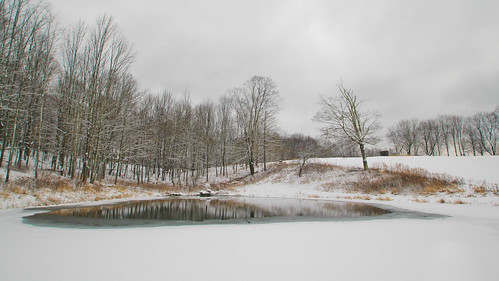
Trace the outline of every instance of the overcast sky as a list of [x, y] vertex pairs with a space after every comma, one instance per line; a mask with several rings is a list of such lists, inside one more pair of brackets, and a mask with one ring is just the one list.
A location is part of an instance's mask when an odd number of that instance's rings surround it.
[[268, 76], [277, 82], [281, 98], [280, 125], [283, 132], [318, 136], [317, 125], [310, 121], [319, 108], [319, 97], [338, 95], [336, 84], [340, 80], [358, 96], [367, 101], [366, 105], [383, 115], [382, 123], [386, 129], [402, 119], [415, 118], [433, 118], [441, 114], [469, 115], [482, 111], [492, 111], [499, 103], [499, 1], [470, 0], [428, 1], [314, 1], [222, 0], [218, 1], [110, 0], [48, 0], [61, 26], [67, 26], [81, 19], [92, 25], [98, 16], [105, 14], [112, 15], [124, 34], [137, 50], [137, 57], [131, 70], [144, 90], [148, 88], [153, 91], [168, 90], [179, 96], [187, 90], [196, 104], [208, 98], [214, 101], [229, 88], [240, 86], [253, 75]]

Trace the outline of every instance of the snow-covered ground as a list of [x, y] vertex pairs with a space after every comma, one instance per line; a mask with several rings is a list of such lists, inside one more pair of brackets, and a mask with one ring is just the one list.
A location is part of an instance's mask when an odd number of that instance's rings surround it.
[[[36, 211], [18, 209], [0, 210], [0, 280], [384, 280], [495, 280], [499, 274], [499, 201], [497, 196], [491, 193], [483, 195], [487, 200], [472, 199], [466, 204], [443, 204], [430, 200], [426, 203], [415, 202], [410, 196], [393, 198], [389, 201], [372, 200], [366, 201], [411, 210], [440, 214], [448, 217], [429, 219], [381, 219], [345, 221], [223, 225], [201, 225], [135, 228], [91, 229], [42, 227], [23, 224], [21, 218]], [[371, 167], [377, 161], [404, 161], [405, 165], [425, 168], [431, 172], [445, 173], [475, 182], [499, 183], [495, 170], [499, 167], [498, 157], [464, 158], [471, 162], [460, 168], [452, 167], [462, 160], [433, 163], [427, 159], [411, 160], [407, 157], [370, 158]], [[296, 180], [295, 184], [290, 183], [291, 177], [279, 183], [269, 180], [234, 191], [235, 194], [253, 196], [269, 196], [338, 199], [347, 194], [336, 194], [322, 190], [319, 183]], [[358, 159], [327, 159], [341, 165], [361, 165]]]
[[[465, 157], [445, 156], [392, 156], [388, 157], [372, 157], [368, 158], [369, 166], [375, 168], [382, 168], [383, 165], [390, 166], [395, 166], [398, 164], [413, 168], [422, 168], [432, 173], [445, 174], [454, 177], [463, 179], [466, 183], [470, 183], [476, 185], [499, 185], [499, 156], [469, 156]], [[330, 158], [328, 159], [312, 159], [315, 161], [323, 162], [343, 166], [349, 166], [362, 167], [362, 161], [358, 158]]]
[[[421, 168], [435, 175], [459, 179], [462, 184], [458, 187], [464, 192], [452, 193], [439, 193], [431, 195], [411, 194], [382, 194], [376, 195], [356, 194], [340, 189], [329, 191], [323, 187], [324, 183], [337, 181], [341, 186], [360, 174], [347, 174], [343, 171], [333, 171], [325, 173], [319, 173], [298, 178], [296, 173], [290, 173], [285, 177], [280, 176], [277, 180], [272, 177], [258, 183], [240, 188], [237, 194], [247, 196], [274, 197], [317, 198], [340, 199], [353, 199], [366, 202], [372, 201], [384, 201], [411, 202], [415, 201], [435, 203], [440, 202], [459, 204], [480, 204], [499, 205], [498, 187], [499, 183], [499, 157], [420, 157], [395, 156], [391, 157], [368, 157], [369, 166], [375, 168], [392, 168], [398, 165], [409, 168]], [[329, 158], [325, 159], [311, 159], [306, 163], [326, 163], [349, 168], [362, 168], [362, 160], [358, 158]], [[484, 187], [489, 192], [478, 193], [473, 189]]]

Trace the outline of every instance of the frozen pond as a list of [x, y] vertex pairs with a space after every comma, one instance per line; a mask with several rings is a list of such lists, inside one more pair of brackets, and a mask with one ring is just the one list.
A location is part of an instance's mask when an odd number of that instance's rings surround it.
[[41, 208], [42, 212], [24, 218], [24, 222], [37, 225], [68, 226], [114, 226], [161, 225], [170, 225], [232, 223], [259, 223], [289, 221], [308, 221], [349, 219], [366, 217], [379, 216], [392, 213], [393, 211], [367, 204], [317, 200], [273, 198], [218, 197], [207, 198], [185, 197], [173, 197], [164, 199], [152, 200], [122, 201], [118, 203], [88, 206], [80, 206], [45, 208]]

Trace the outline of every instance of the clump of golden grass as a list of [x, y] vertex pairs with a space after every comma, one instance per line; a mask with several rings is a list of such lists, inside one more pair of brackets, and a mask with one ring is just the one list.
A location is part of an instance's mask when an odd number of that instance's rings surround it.
[[357, 195], [352, 197], [353, 199], [362, 200], [371, 200], [371, 197], [368, 195]]
[[472, 188], [473, 192], [473, 193], [478, 194], [482, 194], [482, 195], [486, 193], [487, 191], [485, 187], [483, 186], [476, 186]]
[[0, 193], [0, 199], [6, 199], [10, 197], [10, 194], [4, 191], [3, 191], [1, 192]]
[[7, 184], [6, 189], [9, 189], [13, 191], [17, 188], [21, 187], [28, 190], [34, 190], [43, 188], [47, 188], [52, 190], [61, 192], [66, 191], [70, 191], [74, 190], [74, 185], [71, 179], [66, 178], [51, 174], [45, 174], [35, 179], [30, 177], [25, 177], [19, 178]]
[[339, 166], [326, 163], [308, 163], [303, 167], [302, 171], [302, 175], [314, 173], [317, 173], [322, 174], [334, 171], [342, 171], [346, 169], [344, 168]]
[[70, 183], [71, 181], [66, 179], [55, 176], [48, 175], [44, 175], [36, 179], [25, 177], [19, 178], [8, 183], [4, 185], [4, 193], [8, 193], [22, 195], [30, 195], [38, 190], [46, 188], [54, 191], [59, 192], [73, 190]]
[[413, 199], [414, 202], [421, 203], [428, 203], [428, 200], [423, 198], [422, 198], [417, 197]]
[[373, 194], [382, 194], [387, 193], [398, 194], [406, 192], [415, 192], [421, 194], [433, 194], [442, 192], [453, 193], [460, 191], [458, 188], [458, 181], [441, 175], [430, 174], [428, 171], [418, 168], [410, 168], [399, 165], [389, 169], [387, 168], [382, 170], [378, 169], [371, 169], [370, 171], [360, 174], [357, 181], [352, 183], [352, 190]]
[[210, 187], [209, 188], [214, 191], [227, 190], [233, 190], [234, 188], [234, 186], [228, 181], [224, 181], [222, 182], [216, 182], [210, 183]]
[[339, 187], [338, 183], [336, 182], [326, 182], [321, 185], [322, 188], [327, 191], [331, 191]]
[[17, 186], [15, 186], [11, 188], [10, 191], [15, 194], [24, 195], [28, 195], [29, 193], [29, 192], [26, 188]]

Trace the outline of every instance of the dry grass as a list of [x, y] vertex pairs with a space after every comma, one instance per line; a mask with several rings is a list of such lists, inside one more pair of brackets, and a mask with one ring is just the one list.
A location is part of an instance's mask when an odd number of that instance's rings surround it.
[[336, 196], [337, 199], [340, 199], [353, 200], [353, 197], [351, 196]]
[[331, 182], [327, 182], [322, 184], [321, 187], [326, 191], [332, 191], [336, 189], [342, 187], [335, 181]]
[[[43, 175], [37, 179], [26, 177], [17, 179], [4, 185], [0, 195], [1, 199], [9, 200], [12, 198], [26, 198], [23, 204], [29, 204], [22, 207], [35, 206], [57, 205], [65, 203], [72, 203], [88, 201], [97, 201], [142, 196], [150, 196], [158, 193], [163, 194], [179, 190], [179, 188], [166, 184], [138, 184], [124, 181], [114, 185], [102, 182], [96, 182], [93, 184], [84, 184], [78, 183], [68, 178], [57, 175], [52, 173]], [[13, 201], [12, 206], [17, 205]]]
[[10, 194], [4, 191], [3, 191], [1, 192], [0, 193], [0, 199], [6, 199], [10, 197]]
[[323, 174], [328, 173], [334, 171], [343, 171], [346, 169], [345, 168], [338, 166], [330, 164], [324, 163], [307, 163], [303, 168], [302, 172], [302, 176], [309, 174]]
[[215, 191], [232, 189], [240, 185], [256, 182], [269, 177], [273, 174], [278, 173], [288, 165], [272, 165], [267, 172], [262, 172], [257, 174], [253, 177], [248, 176], [237, 179], [231, 179], [223, 180], [208, 184], [204, 183], [200, 183], [195, 185], [180, 186], [167, 183], [144, 183], [138, 184], [134, 181], [128, 180], [119, 180], [116, 185], [110, 179], [90, 184], [86, 184], [52, 173], [44, 173], [39, 178], [35, 179], [31, 177], [22, 177], [3, 185], [0, 191], [0, 199], [8, 201], [3, 204], [4, 206], [19, 207], [39, 206], [56, 205], [66, 203], [73, 203], [91, 201], [98, 201], [133, 197], [175, 194], [189, 192], [198, 192], [208, 187]]
[[167, 183], [141, 183], [139, 184], [133, 181], [128, 181], [118, 180], [116, 185], [110, 185], [108, 186], [113, 186], [115, 189], [123, 191], [133, 189], [133, 190], [140, 189], [146, 191], [151, 191], [158, 192], [166, 194], [168, 193], [179, 192], [183, 190], [183, 187], [177, 185], [175, 186], [171, 184]]
[[352, 199], [363, 200], [371, 200], [371, 197], [368, 195], [355, 195], [357, 196], [353, 196]]
[[391, 201], [394, 200], [389, 197], [387, 196], [382, 197], [384, 196], [379, 196], [375, 198], [375, 200], [382, 201]]
[[472, 188], [473, 192], [473, 193], [477, 194], [481, 194], [484, 195], [487, 191], [487, 189], [483, 186], [477, 186]]
[[28, 195], [29, 193], [29, 192], [26, 188], [17, 186], [15, 186], [11, 188], [10, 191], [15, 194], [22, 195]]
[[51, 174], [43, 175], [36, 179], [29, 177], [23, 177], [10, 182], [4, 188], [13, 192], [17, 192], [21, 189], [22, 190], [28, 190], [25, 192], [28, 192], [40, 189], [45, 188], [60, 192], [69, 191], [74, 191], [74, 186], [73, 181], [67, 178], [66, 178]]
[[227, 191], [231, 191], [235, 190], [238, 185], [238, 183], [232, 180], [228, 180], [230, 181], [217, 182], [213, 183], [210, 184], [210, 189], [214, 191], [220, 191], [222, 190]]
[[352, 191], [373, 194], [381, 194], [390, 193], [394, 194], [409, 193], [415, 193], [429, 195], [443, 192], [450, 193], [459, 192], [458, 186], [458, 182], [444, 176], [431, 174], [424, 169], [404, 167], [400, 165], [390, 169], [372, 169], [359, 175], [358, 180], [352, 183]]
[[421, 203], [428, 203], [428, 200], [423, 198], [419, 198], [417, 197], [413, 199], [414, 202]]
[[[218, 183], [218, 185], [223, 186], [224, 190], [231, 189], [235, 187], [242, 186], [259, 182], [270, 179], [275, 182], [283, 181], [287, 176], [287, 172], [291, 170], [291, 169], [297, 165], [295, 164], [284, 162], [282, 163], [277, 163], [268, 165], [266, 171], [260, 171], [256, 173], [252, 176], [248, 175], [233, 179], [230, 180], [223, 183]], [[211, 188], [215, 191], [217, 189]]]

